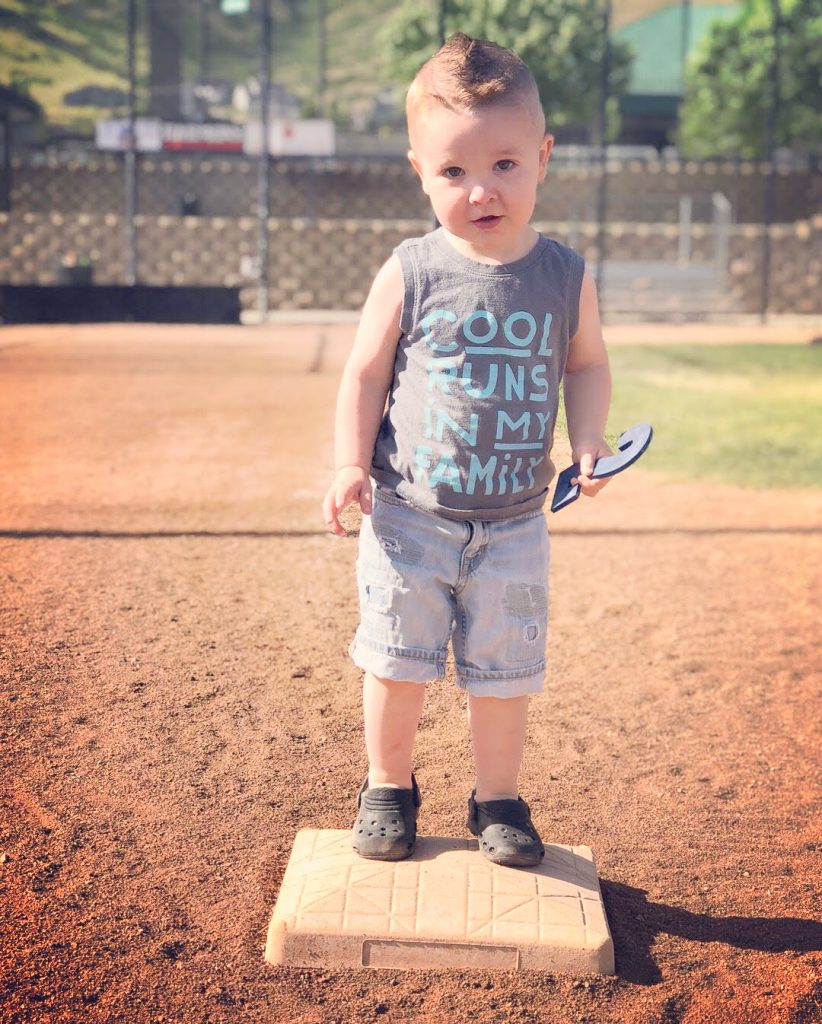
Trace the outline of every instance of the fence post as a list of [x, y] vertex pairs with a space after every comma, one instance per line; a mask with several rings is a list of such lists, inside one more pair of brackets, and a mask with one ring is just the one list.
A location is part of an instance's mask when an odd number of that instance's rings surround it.
[[691, 195], [680, 195], [679, 200], [679, 230], [678, 263], [681, 267], [690, 264], [691, 252], [691, 234], [693, 201]]
[[716, 267], [723, 275], [727, 275], [729, 256], [729, 231], [731, 220], [731, 204], [727, 197], [721, 192], [713, 192], [712, 197], [712, 203], [714, 235], [714, 256]]
[[780, 40], [781, 18], [779, 0], [770, 0], [772, 16], [773, 49], [770, 67], [770, 101], [766, 126], [766, 161], [763, 197], [762, 281], [760, 311], [760, 320], [766, 322], [770, 301], [771, 277], [771, 248], [770, 227], [774, 220], [775, 192], [775, 166], [776, 130], [778, 122], [780, 103]]
[[[446, 35], [447, 0], [438, 0], [437, 29], [437, 35], [439, 46], [441, 47], [445, 44]], [[441, 226], [438, 219], [432, 208], [431, 213], [431, 229], [435, 230]]]
[[268, 278], [269, 274], [269, 243], [268, 224], [270, 213], [270, 193], [271, 165], [269, 151], [270, 94], [271, 76], [271, 13], [270, 0], [260, 0], [260, 99], [261, 149], [258, 170], [258, 287], [257, 304], [261, 319], [265, 320], [269, 311]]
[[137, 245], [135, 219], [137, 206], [136, 153], [136, 85], [135, 62], [136, 34], [136, 0], [127, 0], [127, 67], [128, 89], [128, 122], [126, 148], [124, 157], [127, 248], [127, 259], [126, 280], [128, 285], [135, 285], [137, 281]]
[[10, 113], [2, 113], [0, 117], [0, 211], [7, 212], [11, 210], [11, 178], [12, 170], [11, 157], [12, 135], [12, 121]]

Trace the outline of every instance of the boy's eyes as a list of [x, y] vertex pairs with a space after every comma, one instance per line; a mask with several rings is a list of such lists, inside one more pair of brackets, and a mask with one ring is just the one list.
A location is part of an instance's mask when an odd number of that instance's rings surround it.
[[[464, 170], [457, 166], [452, 166], [445, 168], [442, 172], [443, 176], [450, 179], [456, 179], [464, 175]], [[515, 161], [511, 159], [505, 158], [498, 161], [495, 165], [495, 169], [504, 172], [513, 169], [516, 165]]]

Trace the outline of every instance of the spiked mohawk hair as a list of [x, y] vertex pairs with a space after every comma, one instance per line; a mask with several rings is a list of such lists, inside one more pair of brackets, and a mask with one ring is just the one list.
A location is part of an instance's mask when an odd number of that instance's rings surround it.
[[531, 109], [544, 130], [544, 117], [535, 80], [528, 66], [513, 52], [490, 41], [472, 38], [462, 33], [456, 33], [422, 66], [410, 86], [406, 101], [406, 111], [409, 125], [428, 108], [439, 107], [456, 111], [472, 111], [491, 105], [505, 103], [523, 103]]

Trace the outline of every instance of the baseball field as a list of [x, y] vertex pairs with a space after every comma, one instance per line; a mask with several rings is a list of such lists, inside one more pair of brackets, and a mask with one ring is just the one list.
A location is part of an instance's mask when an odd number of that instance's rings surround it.
[[[820, 650], [820, 350], [805, 335], [680, 325], [661, 338], [648, 329], [614, 328], [615, 432], [648, 417], [657, 429], [650, 453], [600, 494], [552, 516], [550, 672], [545, 693], [533, 701], [522, 787], [545, 841], [593, 848], [616, 951], [617, 976], [578, 978], [536, 973], [293, 970], [263, 962], [266, 927], [298, 828], [349, 828], [364, 769], [358, 674], [346, 654], [357, 620], [354, 539], [325, 534], [319, 505], [331, 473], [333, 404], [353, 326], [306, 324], [227, 328], [112, 325], [4, 328], [0, 336], [0, 1022], [70, 1024], [350, 1024], [355, 1021], [479, 1024], [809, 1024], [822, 1021]], [[423, 834], [462, 836], [472, 774], [463, 698], [449, 681], [431, 686], [415, 752]]]

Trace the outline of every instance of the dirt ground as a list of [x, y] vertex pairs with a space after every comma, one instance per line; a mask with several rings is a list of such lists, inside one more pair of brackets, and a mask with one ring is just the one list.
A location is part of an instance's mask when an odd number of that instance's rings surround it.
[[[495, 1024], [804, 1024], [822, 1021], [819, 581], [821, 492], [766, 492], [666, 481], [634, 467], [593, 502], [578, 502], [553, 520], [551, 667], [547, 691], [534, 701], [522, 788], [546, 841], [593, 847], [615, 943], [617, 977], [583, 978], [518, 973], [319, 971], [272, 968], [262, 958], [266, 928], [296, 831], [299, 827], [349, 828], [354, 794], [364, 770], [357, 671], [345, 655], [357, 618], [353, 573], [356, 542], [325, 535], [318, 506], [330, 471], [332, 402], [351, 327], [148, 328], [142, 326], [5, 328], [0, 341], [0, 1021], [237, 1024], [346, 1024], [357, 1021]], [[448, 682], [431, 687], [416, 750], [423, 833], [462, 836], [471, 770], [462, 699]]]

